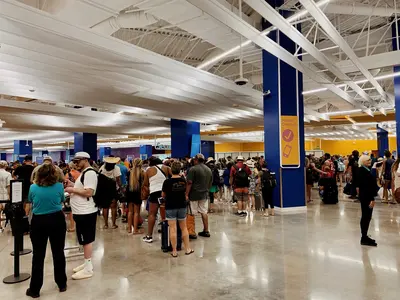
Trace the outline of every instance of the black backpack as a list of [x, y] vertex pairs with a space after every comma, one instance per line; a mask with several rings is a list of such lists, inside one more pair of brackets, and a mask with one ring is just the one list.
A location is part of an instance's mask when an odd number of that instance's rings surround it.
[[269, 189], [273, 189], [278, 186], [277, 185], [276, 176], [274, 172], [270, 172], [269, 170], [265, 170], [267, 171], [263, 171], [262, 178], [262, 187], [265, 188]]
[[[111, 201], [115, 199], [116, 195], [116, 182], [112, 179], [101, 173], [91, 168], [89, 168], [83, 172], [80, 180], [83, 186], [84, 182], [85, 172], [92, 171], [96, 173], [98, 178], [98, 181], [95, 193], [93, 196], [93, 198], [96, 207], [103, 208], [107, 208]], [[89, 197], [88, 200], [89, 202]]]
[[236, 188], [242, 188], [249, 187], [249, 180], [248, 175], [245, 168], [247, 167], [239, 168], [235, 165], [236, 172], [235, 176], [234, 185]]

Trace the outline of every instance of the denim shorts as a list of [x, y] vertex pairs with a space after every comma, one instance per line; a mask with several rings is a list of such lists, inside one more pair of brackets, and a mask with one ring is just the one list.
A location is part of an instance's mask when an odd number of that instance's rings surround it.
[[181, 208], [177, 209], [170, 209], [166, 210], [166, 220], [181, 220], [181, 221], [186, 219], [187, 208]]

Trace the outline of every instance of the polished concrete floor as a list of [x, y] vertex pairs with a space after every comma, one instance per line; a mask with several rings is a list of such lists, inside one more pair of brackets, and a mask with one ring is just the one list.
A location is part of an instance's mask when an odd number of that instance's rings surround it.
[[[345, 299], [357, 300], [382, 299], [397, 299], [400, 292], [399, 280], [400, 260], [400, 206], [377, 204], [369, 232], [379, 243], [377, 249], [359, 246], [359, 204], [342, 200], [338, 205], [327, 206], [315, 201], [308, 208], [307, 213], [263, 218], [260, 212], [252, 213], [246, 219], [233, 216], [228, 205], [220, 205], [221, 211], [210, 216], [211, 238], [200, 238], [192, 243], [195, 253], [189, 257], [182, 254], [176, 259], [161, 252], [159, 239], [151, 244], [142, 243], [141, 236], [128, 236], [122, 226], [116, 230], [98, 230], [94, 256], [95, 277], [80, 282], [69, 280], [67, 293], [59, 294], [53, 280], [52, 259], [49, 251], [46, 259], [45, 280], [40, 299], [145, 299], [149, 300], [166, 299], [230, 299], [280, 299], [299, 300], [303, 299], [322, 300]], [[12, 273], [13, 261], [9, 254], [12, 249], [12, 238], [7, 230], [0, 235], [0, 279]], [[0, 299], [26, 299], [25, 292], [29, 281], [14, 285], [0, 285]], [[67, 262], [68, 277], [72, 276], [72, 269], [82, 262], [79, 258], [70, 258]], [[31, 254], [21, 258], [21, 271], [30, 272]], [[68, 244], [74, 244], [74, 234], [68, 233]], [[197, 229], [201, 229], [201, 220], [197, 219]], [[99, 218], [98, 229], [103, 224]], [[30, 241], [26, 236], [26, 246]]]

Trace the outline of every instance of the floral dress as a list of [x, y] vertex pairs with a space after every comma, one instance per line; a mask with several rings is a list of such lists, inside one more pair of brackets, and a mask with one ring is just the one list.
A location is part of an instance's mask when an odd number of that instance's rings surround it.
[[255, 195], [256, 191], [257, 179], [258, 176], [256, 175], [254, 171], [252, 171], [252, 173], [249, 177], [249, 195]]

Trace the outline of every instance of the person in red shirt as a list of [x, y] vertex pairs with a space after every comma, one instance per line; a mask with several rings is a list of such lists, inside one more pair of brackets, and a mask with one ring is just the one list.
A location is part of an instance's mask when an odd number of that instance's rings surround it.
[[237, 201], [238, 209], [236, 215], [241, 216], [247, 216], [246, 208], [248, 199], [249, 187], [249, 180], [248, 176], [252, 175], [249, 167], [244, 164], [244, 159], [242, 156], [238, 156], [236, 165], [232, 166], [230, 174], [230, 182], [233, 187], [235, 200]]

